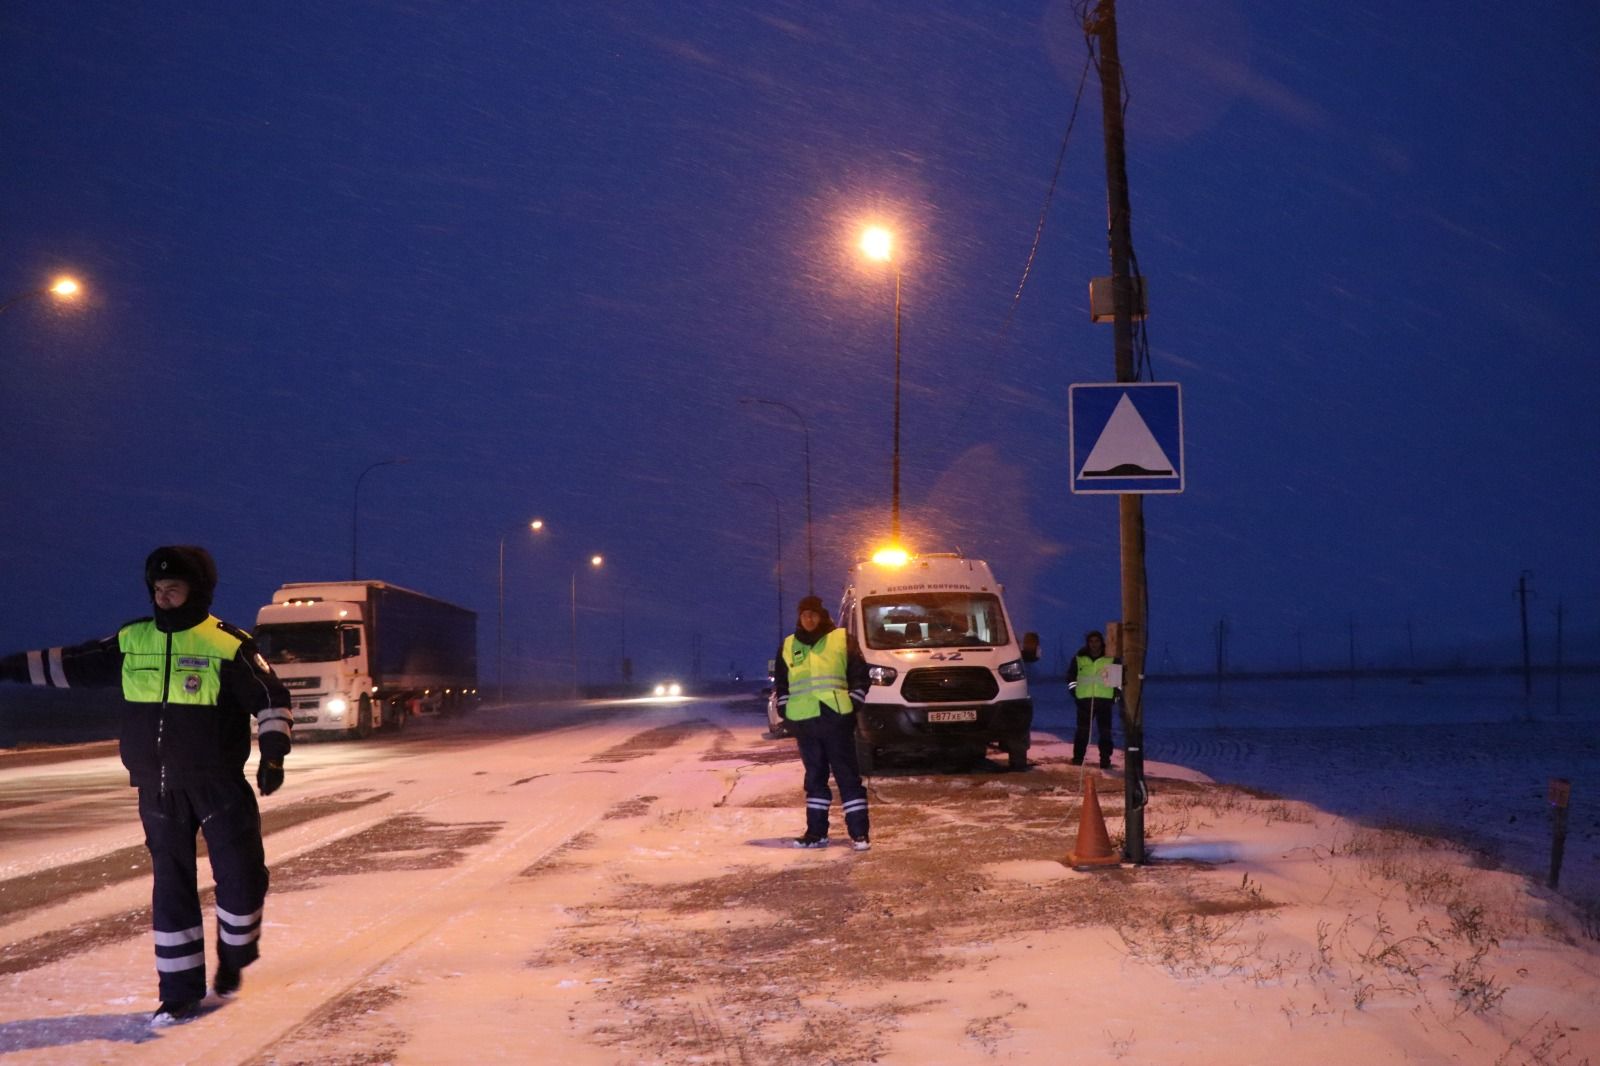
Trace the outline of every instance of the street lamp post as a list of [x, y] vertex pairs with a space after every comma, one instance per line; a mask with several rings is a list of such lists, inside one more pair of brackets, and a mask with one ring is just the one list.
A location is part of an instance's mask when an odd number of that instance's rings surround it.
[[[573, 684], [573, 698], [577, 699], [580, 692], [577, 628], [577, 580], [578, 567], [574, 566], [571, 573], [570, 597], [571, 617], [571, 649]], [[604, 558], [599, 554], [593, 554], [587, 562], [592, 569], [598, 569], [604, 564]]]
[[893, 258], [893, 234], [880, 227], [869, 227], [862, 235], [861, 248], [870, 259], [891, 263], [895, 272], [894, 349], [894, 385], [891, 537], [895, 546], [900, 544], [900, 448], [901, 376], [901, 340], [902, 276], [898, 261]]
[[81, 286], [77, 280], [66, 275], [55, 280], [51, 285], [19, 293], [0, 304], [0, 313], [4, 313], [25, 300], [38, 297], [52, 296], [62, 301], [70, 301], [81, 295]]
[[[504, 627], [505, 579], [505, 556], [506, 534], [502, 533], [499, 542], [498, 616], [497, 621], [497, 676], [498, 698], [502, 703], [505, 697], [503, 663], [504, 659], [503, 643]], [[533, 519], [528, 524], [529, 531], [537, 534], [543, 531], [544, 523], [542, 519]]]
[[367, 466], [357, 478], [353, 495], [352, 514], [352, 554], [351, 581], [358, 580], [358, 532], [359, 494], [362, 482], [371, 471], [379, 467], [390, 465], [400, 465], [410, 462], [407, 458], [397, 457], [376, 462]]
[[800, 424], [803, 432], [804, 447], [806, 500], [806, 526], [808, 573], [807, 593], [815, 595], [812, 505], [811, 456], [809, 441], [809, 428], [803, 416], [793, 407], [785, 403], [769, 399], [752, 397], [741, 397], [740, 402], [744, 404], [763, 404], [784, 409], [794, 416]]
[[783, 579], [781, 503], [778, 494], [770, 487], [762, 483], [751, 481], [743, 481], [736, 484], [745, 487], [755, 488], [767, 493], [772, 499], [775, 517], [776, 554], [777, 610], [777, 623], [778, 643], [782, 644], [784, 627], [784, 608]]

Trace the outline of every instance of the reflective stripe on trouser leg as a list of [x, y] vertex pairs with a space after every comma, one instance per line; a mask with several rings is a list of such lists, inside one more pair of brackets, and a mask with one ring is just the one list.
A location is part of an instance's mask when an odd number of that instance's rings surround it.
[[853, 839], [869, 835], [868, 801], [866, 791], [861, 779], [855, 744], [855, 721], [853, 716], [838, 716], [832, 720], [825, 740], [827, 757], [839, 790], [847, 830]]
[[202, 977], [201, 984], [202, 993], [204, 987], [203, 976], [205, 963], [203, 926], [195, 926], [189, 929], [173, 932], [154, 931], [153, 935], [156, 957], [156, 967], [164, 983], [168, 974], [180, 974], [186, 971], [199, 968]]
[[242, 779], [218, 784], [211, 799], [215, 804], [201, 824], [206, 839], [214, 879], [217, 920], [217, 954], [220, 964], [240, 970], [258, 957], [264, 898], [267, 892], [268, 876], [263, 854], [258, 806], [247, 782]]
[[162, 1001], [182, 1001], [203, 999], [206, 988], [204, 932], [196, 882], [196, 844], [197, 820], [185, 791], [159, 792], [153, 789], [139, 789], [139, 808], [153, 870], [152, 914], [159, 997]]

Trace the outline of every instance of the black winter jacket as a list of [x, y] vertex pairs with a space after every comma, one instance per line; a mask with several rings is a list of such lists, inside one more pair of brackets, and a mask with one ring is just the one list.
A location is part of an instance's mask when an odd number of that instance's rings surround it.
[[[217, 626], [242, 642], [233, 658], [220, 664], [220, 689], [215, 706], [124, 701], [119, 750], [132, 785], [139, 787], [176, 786], [241, 774], [250, 752], [250, 716], [257, 718], [262, 758], [280, 762], [291, 748], [291, 696], [258, 651], [248, 634], [208, 615], [199, 625]], [[54, 687], [121, 687], [123, 658], [118, 638], [123, 629], [149, 621], [143, 618], [119, 629], [118, 634], [72, 646], [20, 653], [0, 658], [0, 680]]]

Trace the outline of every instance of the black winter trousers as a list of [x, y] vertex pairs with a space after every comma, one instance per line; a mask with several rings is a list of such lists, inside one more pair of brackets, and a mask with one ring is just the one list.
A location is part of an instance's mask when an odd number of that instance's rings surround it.
[[806, 799], [806, 834], [823, 838], [828, 835], [832, 795], [828, 783], [830, 770], [839, 789], [847, 830], [853, 838], [867, 837], [869, 833], [868, 801], [859, 770], [855, 744], [855, 720], [853, 715], [841, 715], [824, 705], [820, 717], [789, 723], [796, 736], [804, 769], [804, 788]]
[[219, 965], [239, 970], [257, 958], [264, 899], [268, 885], [259, 813], [254, 793], [242, 775], [176, 787], [139, 789], [139, 808], [153, 869], [153, 924], [160, 999], [164, 1002], [202, 999], [207, 989], [203, 918], [197, 884], [197, 831], [205, 836], [214, 881], [217, 918], [217, 955]]
[[1074, 742], [1073, 762], [1078, 764], [1083, 761], [1089, 742], [1091, 717], [1093, 718], [1097, 737], [1101, 763], [1109, 763], [1113, 750], [1112, 716], [1115, 700], [1099, 697], [1076, 700], [1077, 720]]

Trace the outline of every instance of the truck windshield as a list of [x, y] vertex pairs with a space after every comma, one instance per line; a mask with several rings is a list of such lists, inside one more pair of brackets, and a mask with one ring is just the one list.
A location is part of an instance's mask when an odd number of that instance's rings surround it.
[[341, 659], [341, 640], [338, 626], [331, 622], [301, 623], [261, 625], [254, 630], [253, 637], [262, 655], [272, 664], [303, 662], [333, 662]]
[[954, 591], [914, 593], [892, 596], [869, 597], [863, 600], [862, 610], [867, 647], [875, 649], [914, 648], [989, 647], [1008, 644], [1009, 636], [998, 598], [994, 594]]

